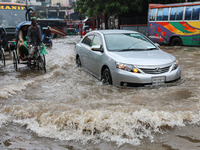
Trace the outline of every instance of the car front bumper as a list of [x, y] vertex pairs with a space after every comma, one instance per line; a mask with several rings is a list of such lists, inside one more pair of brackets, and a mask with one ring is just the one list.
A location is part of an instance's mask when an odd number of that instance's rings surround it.
[[172, 82], [177, 80], [181, 78], [181, 70], [180, 66], [175, 70], [173, 71], [160, 74], [151, 74], [135, 73], [126, 71], [119, 69], [115, 68], [117, 69], [111, 71], [112, 78], [113, 82], [113, 85], [130, 86], [138, 86], [151, 85], [152, 83], [152, 78], [158, 77], [156, 78], [162, 77], [166, 78], [165, 79], [164, 83]]

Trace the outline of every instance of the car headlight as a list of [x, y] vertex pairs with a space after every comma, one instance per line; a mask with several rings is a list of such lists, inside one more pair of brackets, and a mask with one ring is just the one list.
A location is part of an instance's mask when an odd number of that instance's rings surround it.
[[116, 63], [116, 67], [119, 69], [121, 69], [127, 71], [136, 73], [140, 73], [140, 71], [133, 65], [121, 63]]
[[172, 71], [177, 69], [179, 65], [179, 61], [177, 59], [173, 64]]

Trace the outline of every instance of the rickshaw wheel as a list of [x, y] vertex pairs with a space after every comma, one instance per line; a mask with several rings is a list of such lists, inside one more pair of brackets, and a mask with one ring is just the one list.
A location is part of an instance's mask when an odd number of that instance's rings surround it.
[[2, 60], [4, 67], [5, 65], [5, 56], [3, 52], [2, 54]]
[[40, 56], [37, 60], [38, 71], [39, 70], [44, 70], [44, 73], [46, 73], [46, 66], [45, 55]]
[[53, 44], [51, 40], [50, 42], [50, 46], [51, 48]]
[[1, 49], [1, 59], [4, 66], [5, 66], [5, 56], [4, 51], [5, 50]]
[[20, 60], [21, 59], [17, 58], [18, 64], [20, 64]]
[[17, 71], [18, 70], [17, 66], [18, 68], [17, 63], [18, 61], [16, 51], [17, 50], [13, 50], [13, 62], [15, 70]]

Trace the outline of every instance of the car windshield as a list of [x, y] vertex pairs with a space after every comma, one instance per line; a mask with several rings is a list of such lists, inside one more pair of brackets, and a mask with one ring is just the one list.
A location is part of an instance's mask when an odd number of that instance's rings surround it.
[[119, 33], [115, 34], [106, 34], [105, 37], [106, 44], [108, 51], [129, 51], [138, 50], [136, 51], [145, 50], [152, 50], [157, 49], [147, 38], [140, 34], [134, 33]]

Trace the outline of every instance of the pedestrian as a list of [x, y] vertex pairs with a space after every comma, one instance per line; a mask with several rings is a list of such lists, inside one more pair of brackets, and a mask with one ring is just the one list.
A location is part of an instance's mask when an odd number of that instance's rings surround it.
[[45, 32], [45, 36], [47, 37], [51, 37], [51, 31], [49, 26], [48, 26]]
[[46, 44], [49, 43], [50, 45], [51, 41], [51, 33], [50, 26], [47, 26], [47, 30], [46, 28], [43, 40], [45, 44], [46, 42]]
[[27, 34], [27, 30], [28, 30], [27, 26], [24, 26], [20, 29], [19, 34], [19, 38], [17, 44], [17, 54], [20, 56], [21, 60], [27, 60], [27, 57], [29, 54], [27, 47], [27, 40], [26, 42]]
[[29, 50], [29, 58], [28, 65], [30, 65], [32, 58], [33, 60], [33, 56], [35, 52], [35, 51], [39, 51], [40, 49], [40, 45], [42, 44], [43, 46], [42, 39], [42, 34], [41, 29], [39, 25], [37, 25], [37, 22], [36, 17], [32, 17], [32, 20], [31, 25], [28, 29], [27, 36], [27, 42]]

